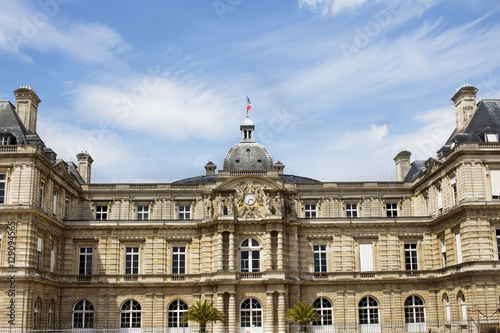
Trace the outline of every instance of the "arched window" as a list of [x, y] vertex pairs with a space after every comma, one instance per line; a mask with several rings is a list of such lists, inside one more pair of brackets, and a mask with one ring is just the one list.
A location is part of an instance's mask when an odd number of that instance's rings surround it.
[[462, 323], [466, 324], [467, 322], [467, 310], [465, 296], [462, 292], [459, 292], [458, 295], [458, 302], [460, 306], [460, 314]]
[[359, 323], [363, 325], [370, 324], [379, 324], [379, 308], [378, 301], [374, 298], [370, 296], [366, 296], [360, 300], [359, 305]]
[[260, 272], [260, 245], [258, 241], [250, 238], [245, 240], [241, 244], [240, 248], [241, 262], [241, 272]]
[[313, 303], [313, 307], [315, 307], [316, 308], [318, 313], [321, 317], [313, 322], [312, 325], [315, 326], [332, 325], [333, 323], [333, 313], [332, 304], [328, 299], [324, 298], [317, 298]]
[[262, 307], [259, 301], [253, 298], [249, 298], [244, 301], [241, 305], [240, 316], [241, 327], [262, 327]]
[[443, 297], [443, 301], [445, 313], [445, 318], [447, 322], [450, 322], [451, 320], [451, 316], [450, 305], [449, 298], [447, 294], [444, 294]]
[[405, 319], [406, 323], [425, 323], [425, 316], [424, 301], [418, 296], [412, 295], [405, 300]]
[[133, 300], [128, 300], [123, 303], [121, 308], [120, 325], [123, 328], [134, 328], [141, 327], [141, 306], [137, 301]]
[[33, 326], [36, 327], [39, 325], [39, 310], [41, 306], [41, 299], [39, 298], [37, 298], [34, 304], [33, 321]]
[[81, 300], [74, 305], [73, 312], [73, 328], [92, 328], [94, 321], [94, 307], [90, 302], [85, 300]]
[[188, 306], [187, 305], [184, 301], [180, 300], [175, 300], [169, 305], [168, 310], [168, 327], [188, 327], [188, 322], [183, 322], [182, 320], [182, 314], [188, 310]]
[[49, 301], [48, 313], [48, 317], [47, 321], [49, 329], [51, 327], [52, 327], [54, 319], [55, 299], [51, 299], [50, 303]]

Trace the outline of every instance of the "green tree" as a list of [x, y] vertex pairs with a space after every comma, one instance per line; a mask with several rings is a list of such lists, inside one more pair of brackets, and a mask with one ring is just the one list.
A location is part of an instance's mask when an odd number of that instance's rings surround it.
[[320, 318], [316, 308], [311, 304], [305, 304], [301, 302], [292, 308], [287, 310], [287, 314], [283, 319], [294, 322], [300, 325], [300, 332], [308, 332], [307, 325], [312, 322]]
[[190, 320], [196, 322], [200, 325], [200, 332], [203, 333], [206, 331], [206, 325], [210, 323], [220, 321], [225, 322], [224, 314], [213, 306], [213, 302], [208, 303], [205, 299], [203, 303], [197, 302], [188, 309], [182, 316], [182, 321], [186, 321]]

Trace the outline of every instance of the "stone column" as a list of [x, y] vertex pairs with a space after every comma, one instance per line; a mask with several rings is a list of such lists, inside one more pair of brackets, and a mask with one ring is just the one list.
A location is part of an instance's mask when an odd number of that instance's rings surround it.
[[286, 328], [285, 324], [285, 320], [283, 319], [285, 316], [285, 299], [284, 292], [279, 292], [278, 297], [278, 332], [281, 333], [285, 333]]
[[264, 271], [268, 271], [272, 270], [272, 240], [271, 233], [269, 230], [265, 235], [265, 256], [264, 260], [265, 266], [263, 269]]
[[[217, 303], [216, 307], [219, 311], [223, 312], [224, 308], [224, 294], [222, 293], [217, 293]], [[215, 323], [214, 328], [214, 332], [216, 333], [220, 333], [224, 332], [224, 323], [220, 322]]]
[[237, 327], [236, 326], [237, 321], [236, 318], [237, 313], [235, 297], [235, 293], [230, 293], [229, 296], [228, 314], [229, 318], [228, 317], [229, 328], [229, 332], [232, 333], [237, 333], [238, 331]]
[[235, 261], [234, 236], [234, 232], [230, 232], [229, 235], [229, 251], [228, 255], [229, 261], [229, 271], [235, 271]]
[[283, 253], [283, 233], [284, 232], [280, 231], [278, 233], [278, 239], [277, 258], [277, 268], [280, 272], [281, 271], [284, 269], [283, 260], [284, 262]]
[[223, 233], [219, 231], [218, 236], [218, 244], [217, 257], [218, 255], [217, 262], [217, 271], [223, 271]]
[[269, 292], [268, 290], [267, 294], [266, 305], [266, 319], [265, 332], [268, 333], [273, 333], [274, 331], [274, 319], [273, 317], [274, 311], [273, 296], [274, 292]]

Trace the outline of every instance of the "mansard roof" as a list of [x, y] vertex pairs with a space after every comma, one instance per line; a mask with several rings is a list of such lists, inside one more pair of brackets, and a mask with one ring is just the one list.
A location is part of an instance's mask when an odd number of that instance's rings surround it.
[[477, 108], [464, 131], [459, 132], [455, 129], [448, 139], [444, 146], [438, 151], [438, 155], [441, 157], [445, 155], [453, 148], [453, 145], [463, 142], [484, 142], [484, 140], [481, 136], [486, 133], [493, 133], [500, 134], [500, 99], [483, 99], [477, 104]]
[[44, 149], [45, 145], [37, 134], [31, 134], [26, 128], [22, 122], [18, 114], [15, 109], [14, 105], [8, 101], [0, 101], [0, 134], [6, 135], [11, 135], [15, 137], [17, 144], [31, 144], [39, 146]]

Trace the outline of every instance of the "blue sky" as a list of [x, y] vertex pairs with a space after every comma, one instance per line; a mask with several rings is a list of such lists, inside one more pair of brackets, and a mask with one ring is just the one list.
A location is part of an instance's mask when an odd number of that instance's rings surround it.
[[495, 0], [472, 1], [404, 0], [217, 0], [191, 1], [3, 0], [0, 15], [0, 99], [15, 101], [12, 91], [25, 84], [34, 87], [42, 101], [39, 108], [37, 132], [59, 158], [76, 161], [74, 155], [85, 149], [94, 158], [93, 181], [168, 181], [204, 174], [204, 164], [212, 160], [220, 169], [227, 150], [240, 139], [239, 124], [244, 120], [246, 94], [252, 101], [251, 118], [256, 126], [256, 140], [267, 147], [275, 160], [285, 163], [285, 172], [328, 181], [395, 179], [394, 156], [403, 149], [412, 151], [412, 160], [432, 157], [455, 127], [453, 106], [450, 99], [461, 84], [468, 83], [479, 88], [478, 98], [500, 98], [500, 4]]

